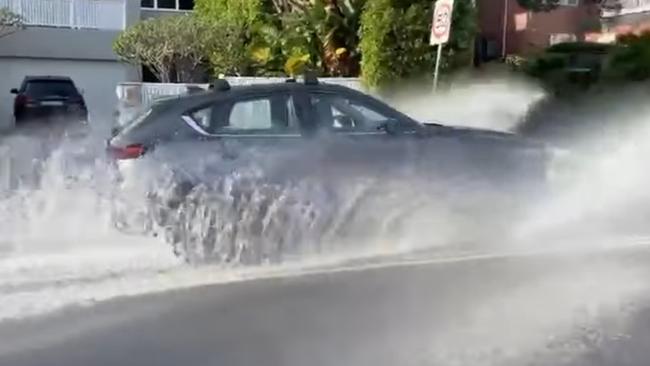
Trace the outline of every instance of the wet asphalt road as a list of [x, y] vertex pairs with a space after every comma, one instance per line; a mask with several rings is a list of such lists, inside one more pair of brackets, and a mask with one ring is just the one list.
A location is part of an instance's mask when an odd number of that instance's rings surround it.
[[116, 300], [84, 308], [72, 308], [48, 317], [0, 323], [0, 365], [66, 365], [234, 365], [297, 366], [350, 365], [650, 365], [650, 304], [646, 300], [650, 268], [650, 249], [635, 249], [609, 253], [558, 255], [437, 262], [232, 283]]

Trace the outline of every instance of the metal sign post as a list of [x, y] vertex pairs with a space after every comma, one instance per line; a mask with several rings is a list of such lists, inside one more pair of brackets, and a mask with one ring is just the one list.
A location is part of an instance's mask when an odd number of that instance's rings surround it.
[[439, 75], [439, 70], [441, 59], [443, 45], [448, 42], [451, 29], [454, 0], [437, 0], [434, 5], [433, 23], [432, 23], [430, 43], [432, 45], [438, 45], [434, 75], [434, 90], [437, 90]]

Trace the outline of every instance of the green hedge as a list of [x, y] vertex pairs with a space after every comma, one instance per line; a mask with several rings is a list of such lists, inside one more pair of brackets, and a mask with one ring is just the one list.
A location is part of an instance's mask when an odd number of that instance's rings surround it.
[[616, 46], [615, 45], [598, 43], [592, 42], [566, 42], [564, 43], [560, 43], [549, 47], [544, 51], [547, 53], [575, 53], [602, 54], [606, 54], [612, 52]]
[[[362, 76], [365, 83], [370, 87], [376, 89], [384, 89], [399, 81], [416, 80], [427, 82], [432, 78], [435, 62], [436, 48], [429, 45], [430, 32], [433, 8], [430, 0], [375, 0], [367, 2], [361, 21], [361, 30]], [[450, 42], [444, 46], [441, 68], [442, 72], [448, 72], [456, 69], [471, 66], [473, 57], [474, 40], [477, 29], [477, 15], [472, 0], [456, 0], [452, 22], [452, 31]]]

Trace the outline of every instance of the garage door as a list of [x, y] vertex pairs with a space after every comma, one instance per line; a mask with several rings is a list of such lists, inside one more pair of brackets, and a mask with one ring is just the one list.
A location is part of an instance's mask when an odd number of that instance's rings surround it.
[[13, 101], [13, 95], [9, 93], [11, 88], [18, 88], [25, 75], [58, 75], [71, 77], [77, 86], [82, 90], [88, 106], [92, 124], [110, 125], [113, 112], [117, 102], [115, 90], [117, 83], [124, 81], [130, 81], [129, 78], [133, 73], [130, 67], [114, 61], [89, 61], [42, 59], [0, 58], [0, 72], [3, 76], [0, 80], [0, 127], [11, 127], [11, 120]]

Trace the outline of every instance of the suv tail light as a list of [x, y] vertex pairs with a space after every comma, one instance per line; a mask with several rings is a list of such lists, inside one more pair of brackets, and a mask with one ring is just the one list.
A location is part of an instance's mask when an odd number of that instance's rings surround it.
[[121, 147], [109, 146], [108, 149], [109, 155], [115, 159], [120, 160], [136, 159], [142, 156], [146, 151], [145, 145], [140, 144], [132, 144], [125, 147]]
[[85, 102], [82, 96], [80, 95], [78, 96], [72, 97], [70, 98], [71, 102], [76, 104], [82, 107], [82, 108], [86, 108]]
[[32, 102], [33, 100], [28, 96], [24, 94], [20, 94], [16, 97], [15, 102], [17, 106], [24, 106]]

